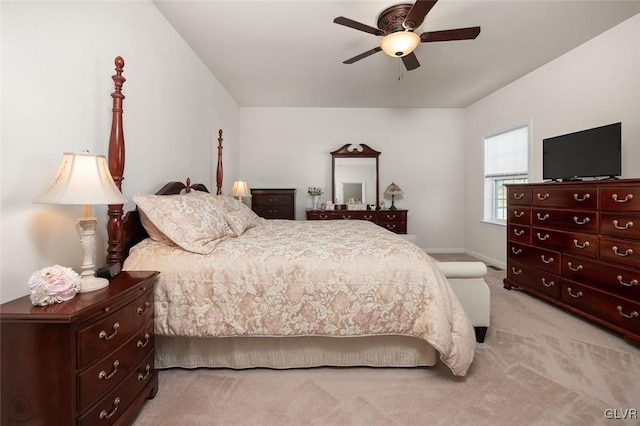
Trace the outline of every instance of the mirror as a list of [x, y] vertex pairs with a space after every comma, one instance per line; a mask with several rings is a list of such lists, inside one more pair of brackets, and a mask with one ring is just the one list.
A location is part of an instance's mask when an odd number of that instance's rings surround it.
[[379, 203], [378, 168], [378, 160], [380, 153], [363, 144], [347, 144], [332, 153], [332, 201], [337, 204], [349, 204], [354, 203], [361, 204], [375, 204], [377, 210]]

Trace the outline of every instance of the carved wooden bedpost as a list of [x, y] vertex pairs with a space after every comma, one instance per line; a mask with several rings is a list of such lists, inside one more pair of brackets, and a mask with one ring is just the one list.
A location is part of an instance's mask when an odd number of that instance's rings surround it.
[[217, 183], [217, 190], [216, 195], [221, 195], [222, 193], [223, 172], [222, 157], [222, 148], [223, 137], [222, 139], [223, 130], [219, 128], [218, 149], [217, 171], [216, 175]]
[[[112, 76], [115, 86], [115, 91], [110, 95], [113, 99], [112, 118], [112, 123], [109, 143], [108, 158], [109, 168], [114, 181], [119, 189], [122, 190], [122, 185], [125, 160], [125, 144], [123, 132], [123, 101], [125, 97], [122, 93], [122, 87], [126, 79], [122, 75], [123, 68], [125, 63], [122, 57], [119, 56], [115, 58], [115, 66], [116, 74]], [[124, 260], [122, 242], [123, 220], [123, 204], [108, 205], [108, 215], [109, 217], [107, 226], [108, 236], [108, 245], [107, 264], [120, 263]]]

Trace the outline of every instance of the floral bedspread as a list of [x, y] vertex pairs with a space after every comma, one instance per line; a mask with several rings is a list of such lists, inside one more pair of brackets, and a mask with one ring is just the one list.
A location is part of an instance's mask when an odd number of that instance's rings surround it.
[[261, 219], [256, 227], [249, 229], [239, 237], [224, 240], [208, 255], [195, 254], [148, 239], [134, 247], [124, 265], [125, 270], [161, 270], [155, 290], [155, 330], [157, 334], [171, 336], [333, 336], [408, 335], [424, 339], [438, 351], [443, 362], [457, 375], [464, 375], [473, 359], [475, 346], [473, 327], [446, 279], [425, 252], [414, 244], [374, 224], [364, 221], [294, 221]]

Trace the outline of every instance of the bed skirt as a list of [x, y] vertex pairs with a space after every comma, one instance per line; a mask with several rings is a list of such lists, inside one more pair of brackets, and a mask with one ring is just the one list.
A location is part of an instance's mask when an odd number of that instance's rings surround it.
[[414, 367], [435, 365], [437, 358], [435, 349], [424, 340], [406, 336], [375, 336], [344, 338], [322, 337], [233, 337], [207, 338], [171, 337], [155, 335], [155, 368], [160, 369], [176, 367], [185, 368], [198, 368], [202, 367], [243, 369], [250, 368], [268, 368], [279, 369], [327, 366], [345, 367], [352, 366], [390, 367]]

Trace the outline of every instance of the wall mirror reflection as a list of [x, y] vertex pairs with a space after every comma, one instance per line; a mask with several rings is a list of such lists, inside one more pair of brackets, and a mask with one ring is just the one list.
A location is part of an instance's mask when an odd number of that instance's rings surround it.
[[380, 153], [363, 144], [356, 145], [348, 144], [331, 153], [333, 170], [332, 199], [337, 204], [347, 204], [351, 203], [364, 204], [374, 204], [379, 207], [378, 195], [379, 191], [378, 180], [378, 160]]

